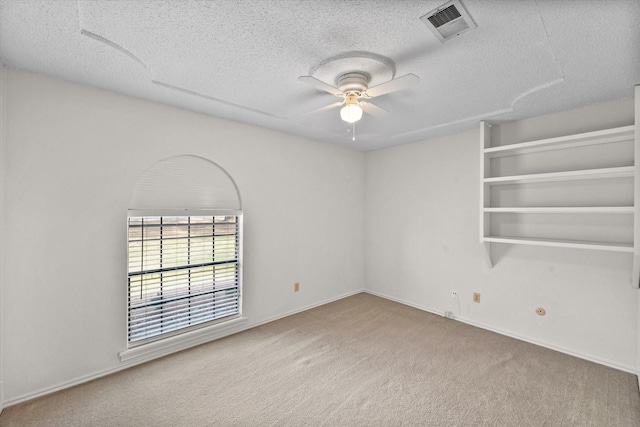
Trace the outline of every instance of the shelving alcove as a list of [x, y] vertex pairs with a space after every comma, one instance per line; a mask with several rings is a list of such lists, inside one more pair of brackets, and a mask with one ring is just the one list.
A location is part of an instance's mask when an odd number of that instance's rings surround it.
[[640, 162], [639, 138], [633, 125], [541, 140], [492, 146], [491, 141], [491, 125], [481, 121], [480, 130], [481, 153], [480, 176], [480, 241], [484, 246], [487, 264], [492, 268], [491, 245], [496, 243], [584, 249], [630, 253], [633, 257], [632, 286], [638, 289], [640, 282], [640, 225], [638, 208], [640, 199], [638, 166]]

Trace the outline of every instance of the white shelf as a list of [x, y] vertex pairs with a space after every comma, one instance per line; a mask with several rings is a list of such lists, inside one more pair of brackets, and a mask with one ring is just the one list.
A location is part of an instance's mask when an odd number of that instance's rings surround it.
[[520, 184], [546, 182], [552, 182], [576, 180], [611, 178], [634, 177], [635, 166], [626, 166], [620, 167], [569, 171], [546, 173], [512, 176], [496, 177], [484, 178], [483, 183], [493, 185]]
[[633, 244], [629, 244], [607, 243], [582, 241], [564, 240], [541, 239], [514, 237], [485, 237], [483, 242], [498, 243], [502, 243], [528, 245], [554, 247], [573, 248], [622, 252], [631, 253], [635, 252]]
[[634, 125], [616, 128], [560, 137], [521, 143], [485, 148], [483, 153], [491, 158], [532, 153], [542, 151], [571, 148], [592, 145], [634, 140]]
[[597, 213], [610, 214], [633, 214], [635, 211], [633, 206], [594, 206], [592, 207], [495, 207], [483, 208], [484, 212], [491, 213], [539, 213], [543, 214], [547, 213], [552, 214], [563, 214], [561, 213], [576, 214], [580, 213], [589, 214]]
[[[491, 126], [483, 121], [480, 127], [480, 233], [480, 241], [484, 248], [485, 257], [489, 267], [493, 267], [491, 244], [511, 244], [582, 249], [630, 253], [634, 256], [631, 276], [632, 287], [638, 288], [640, 283], [640, 209], [635, 209], [640, 203], [640, 175], [635, 172], [640, 163], [640, 137], [634, 125], [559, 137], [491, 147]], [[633, 235], [627, 238], [635, 243], [621, 244], [616, 242], [576, 240], [549, 239], [492, 235], [492, 218], [498, 222], [502, 219], [496, 214], [549, 214], [548, 220], [551, 227], [554, 220], [552, 214], [574, 215], [597, 214], [609, 219], [608, 215], [633, 215]], [[597, 196], [583, 202], [594, 204], [589, 206], [526, 206], [522, 207], [506, 206], [491, 206], [493, 187], [502, 185], [538, 183], [559, 183], [577, 180], [593, 180], [602, 184], [607, 180], [616, 178], [632, 178], [634, 185], [633, 206], [598, 206]], [[506, 176], [491, 176], [492, 159], [509, 156], [523, 156], [522, 163], [534, 161], [536, 156], [527, 157], [528, 154], [546, 151], [566, 149], [574, 149], [572, 156], [595, 155], [590, 151], [581, 151], [580, 147], [601, 145], [603, 150], [615, 149], [623, 146], [627, 149], [630, 143], [633, 147], [633, 159], [625, 159], [624, 164], [633, 164], [633, 166], [626, 166], [564, 171]], [[635, 88], [636, 123], [640, 123], [640, 86]], [[551, 186], [549, 190], [554, 192], [556, 198], [564, 191], [570, 191], [564, 186]], [[517, 197], [520, 191], [527, 191], [525, 187], [515, 187], [514, 197]], [[611, 188], [616, 187], [616, 183], [610, 183]], [[571, 162], [567, 162], [569, 170]]]

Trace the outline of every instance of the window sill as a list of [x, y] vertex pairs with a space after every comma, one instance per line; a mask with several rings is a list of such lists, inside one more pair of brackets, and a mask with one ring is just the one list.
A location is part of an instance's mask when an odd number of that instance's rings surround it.
[[248, 321], [248, 317], [239, 317], [231, 320], [164, 339], [119, 352], [120, 361], [132, 364], [150, 360], [182, 350], [238, 332], [244, 329], [243, 327]]

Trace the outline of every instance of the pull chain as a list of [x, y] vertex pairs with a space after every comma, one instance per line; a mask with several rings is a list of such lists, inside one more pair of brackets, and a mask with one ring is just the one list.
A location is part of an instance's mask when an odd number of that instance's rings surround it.
[[355, 139], [355, 123], [356, 122], [352, 123], [352, 141], [355, 141], [356, 137]]

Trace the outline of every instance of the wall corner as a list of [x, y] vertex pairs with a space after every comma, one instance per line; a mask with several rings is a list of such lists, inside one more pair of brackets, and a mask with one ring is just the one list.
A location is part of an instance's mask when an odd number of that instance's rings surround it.
[[[0, 235], [5, 235], [4, 231], [5, 227], [5, 185], [6, 181], [5, 166], [6, 116], [6, 81], [7, 67], [0, 62]], [[4, 408], [4, 387], [3, 382], [4, 374], [4, 331], [3, 327], [4, 323], [4, 303], [5, 269], [5, 260], [4, 239], [0, 239], [0, 413]]]

